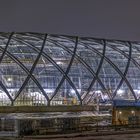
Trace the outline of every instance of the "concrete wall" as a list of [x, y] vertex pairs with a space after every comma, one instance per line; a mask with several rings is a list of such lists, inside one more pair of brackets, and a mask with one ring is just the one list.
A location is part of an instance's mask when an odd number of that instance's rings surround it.
[[0, 113], [27, 113], [42, 112], [71, 112], [86, 111], [94, 111], [95, 109], [95, 107], [93, 106], [49, 106], [51, 107], [43, 106], [0, 106]]

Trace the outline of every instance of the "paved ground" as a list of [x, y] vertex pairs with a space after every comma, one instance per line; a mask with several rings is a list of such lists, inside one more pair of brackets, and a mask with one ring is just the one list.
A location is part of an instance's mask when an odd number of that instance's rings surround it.
[[128, 134], [130, 135], [126, 134], [128, 135], [116, 135], [102, 136], [98, 136], [84, 137], [70, 138], [66, 138], [54, 139], [50, 139], [53, 140], [140, 140], [140, 134]]
[[114, 135], [99, 136], [87, 136], [68, 138], [48, 138], [50, 139], [43, 137], [45, 138], [41, 137], [43, 138], [34, 138], [36, 137], [32, 138], [0, 138], [0, 140], [140, 140], [140, 133], [138, 134], [128, 134]]
[[118, 131], [103, 131], [98, 132], [92, 131], [80, 133], [66, 134], [49, 135], [40, 135], [34, 136], [36, 135], [32, 136], [25, 136], [21, 138], [3, 137], [5, 138], [0, 137], [0, 140], [140, 140], [140, 129], [136, 130], [132, 130]]
[[[140, 134], [123, 134], [121, 135], [115, 135], [101, 136], [96, 136], [82, 137], [68, 138], [61, 138], [49, 139], [52, 140], [140, 140]], [[25, 140], [39, 140], [39, 139], [26, 139], [28, 138], [24, 139]], [[40, 139], [42, 140], [49, 140], [45, 138], [44, 139]]]
[[25, 137], [21, 140], [40, 140], [38, 139], [45, 140], [50, 140], [48, 139], [53, 140], [140, 140], [140, 130], [130, 130], [126, 131], [120, 131], [112, 132], [114, 131], [98, 132], [87, 132], [71, 134], [66, 134], [54, 135], [38, 136], [33, 136], [29, 137], [31, 136], [25, 138]]

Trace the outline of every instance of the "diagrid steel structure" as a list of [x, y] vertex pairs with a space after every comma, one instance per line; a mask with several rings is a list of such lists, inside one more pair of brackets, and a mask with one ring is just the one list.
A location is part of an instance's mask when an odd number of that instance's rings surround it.
[[140, 97], [140, 42], [135, 42], [112, 40], [99, 39], [91, 38], [68, 36], [34, 33], [0, 33], [0, 105], [49, 105], [76, 105], [93, 104], [97, 102], [97, 100], [102, 103], [110, 102], [114, 100], [133, 100], [138, 101]]

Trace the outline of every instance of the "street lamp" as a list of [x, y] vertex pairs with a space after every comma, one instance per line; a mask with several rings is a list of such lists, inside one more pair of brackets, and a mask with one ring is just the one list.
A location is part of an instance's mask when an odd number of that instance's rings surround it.
[[135, 111], [133, 110], [132, 109], [131, 113], [134, 117], [135, 115]]

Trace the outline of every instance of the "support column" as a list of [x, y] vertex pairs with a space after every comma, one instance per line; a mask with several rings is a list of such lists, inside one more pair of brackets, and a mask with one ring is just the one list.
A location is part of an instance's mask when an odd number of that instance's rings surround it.
[[5, 123], [4, 125], [5, 121], [5, 118], [1, 118], [1, 130], [4, 131]]
[[19, 121], [17, 119], [13, 121], [15, 121], [14, 131], [15, 129], [15, 133], [18, 137], [19, 135], [19, 128], [20, 130], [19, 125]]

